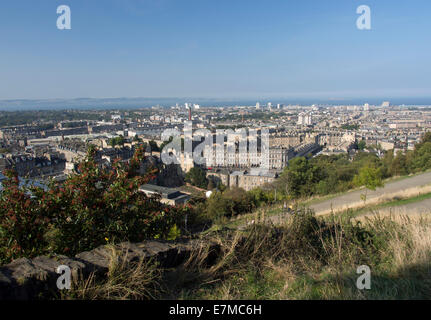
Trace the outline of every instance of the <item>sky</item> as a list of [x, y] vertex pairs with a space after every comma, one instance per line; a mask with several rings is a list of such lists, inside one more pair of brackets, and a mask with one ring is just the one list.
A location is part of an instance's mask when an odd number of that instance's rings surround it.
[[[13, 99], [152, 97], [202, 97], [215, 98], [310, 97], [334, 100], [356, 97], [431, 97], [431, 0], [396, 1], [392, 0], [258, 0], [39, 0], [3, 0], [0, 4], [0, 100]], [[368, 5], [371, 10], [371, 30], [358, 30], [356, 8], [361, 5]], [[57, 30], [58, 5], [68, 5], [71, 10], [71, 30]]]

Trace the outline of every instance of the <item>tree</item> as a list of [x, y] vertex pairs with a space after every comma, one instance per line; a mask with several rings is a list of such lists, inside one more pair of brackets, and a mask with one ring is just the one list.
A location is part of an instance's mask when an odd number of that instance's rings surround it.
[[431, 143], [431, 132], [426, 132], [422, 139], [420, 143], [416, 144], [416, 149], [421, 148], [423, 144], [427, 143], [427, 142]]
[[311, 164], [309, 160], [304, 157], [294, 158], [289, 164], [289, 167], [286, 168], [282, 175], [283, 180], [287, 180], [286, 183], [286, 187], [289, 195], [293, 197], [305, 196], [309, 196], [313, 194], [314, 190], [314, 185], [321, 180], [321, 171], [318, 167]]
[[163, 141], [160, 146], [159, 148], [161, 153], [163, 151], [164, 147], [173, 141], [173, 136], [170, 136], [168, 140], [169, 141]]
[[374, 168], [366, 166], [360, 170], [359, 174], [354, 177], [354, 184], [358, 186], [365, 186], [366, 190], [365, 189], [365, 194], [361, 194], [361, 198], [364, 202], [364, 204], [365, 204], [367, 196], [367, 190], [376, 190], [376, 188], [385, 186], [382, 180], [381, 170], [379, 169]]
[[209, 179], [209, 181], [207, 187], [208, 190], [212, 190], [216, 188], [216, 185], [214, 181], [212, 180], [214, 179]]
[[253, 196], [247, 192], [243, 189], [239, 188], [233, 188], [231, 189], [227, 189], [223, 192], [217, 191], [213, 192], [210, 198], [206, 202], [206, 212], [208, 216], [213, 219], [216, 219], [224, 217], [232, 217], [239, 214], [250, 212], [254, 207]]
[[361, 140], [357, 145], [359, 150], [361, 150], [361, 151], [365, 149], [366, 147], [366, 142], [365, 140]]
[[218, 191], [215, 191], [206, 202], [206, 206], [205, 210], [208, 217], [212, 219], [217, 219], [226, 216], [228, 216], [230, 210], [229, 209], [228, 200], [223, 197], [223, 193]]
[[208, 184], [208, 179], [207, 179], [205, 171], [199, 167], [192, 167], [185, 177], [185, 181], [191, 184], [200, 188], [207, 188]]
[[120, 146], [124, 146], [125, 140], [125, 138], [121, 135], [118, 137], [116, 137], [109, 140], [109, 146], [110, 144], [113, 148], [118, 145]]
[[343, 124], [341, 127], [342, 129], [347, 130], [358, 130], [360, 126], [358, 125], [360, 124]]
[[407, 159], [406, 155], [399, 151], [396, 156], [393, 160], [389, 168], [391, 177], [392, 176], [400, 176], [408, 174]]
[[431, 168], [431, 142], [429, 142], [425, 139], [420, 143], [416, 145], [410, 162], [410, 166], [413, 172], [414, 171], [424, 171], [430, 168]]
[[149, 141], [149, 145], [151, 149], [152, 152], [159, 152], [160, 150], [157, 144], [154, 140], [150, 140], [152, 141]]
[[139, 138], [137, 134], [136, 134], [133, 139], [134, 142], [142, 142], [142, 139]]

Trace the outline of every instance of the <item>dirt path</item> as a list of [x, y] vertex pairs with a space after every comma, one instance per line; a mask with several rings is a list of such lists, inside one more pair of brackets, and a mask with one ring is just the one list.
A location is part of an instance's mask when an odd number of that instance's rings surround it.
[[[412, 197], [422, 193], [426, 193], [431, 192], [431, 172], [427, 172], [416, 176], [406, 178], [396, 181], [387, 183], [383, 188], [380, 188], [375, 191], [367, 191], [367, 199], [366, 204], [369, 205], [375, 204], [392, 199], [398, 196], [407, 197]], [[330, 213], [332, 209], [335, 213], [341, 211], [351, 208], [357, 208], [363, 206], [363, 201], [359, 198], [365, 191], [364, 189], [349, 192], [345, 194], [315, 204], [309, 205], [318, 215], [322, 215]], [[419, 204], [417, 203], [406, 205], [406, 208], [413, 208]], [[424, 201], [424, 207], [428, 206], [431, 202]]]
[[[431, 193], [431, 171], [417, 176], [410, 177], [387, 183], [384, 187], [373, 191], [368, 191], [366, 204], [371, 205], [389, 201], [398, 196], [404, 198], [416, 196], [420, 194]], [[317, 215], [323, 215], [331, 213], [331, 208], [336, 213], [351, 208], [356, 208], [363, 207], [364, 203], [359, 196], [364, 193], [364, 189], [348, 192], [339, 196], [310, 205], [309, 207], [313, 209]], [[398, 206], [382, 208], [378, 210], [380, 215], [414, 215], [431, 214], [431, 198], [425, 200]], [[267, 216], [264, 220], [276, 224], [282, 223], [289, 215], [285, 213]], [[254, 216], [250, 216], [247, 222], [238, 226], [241, 230], [247, 225], [254, 222]], [[372, 215], [371, 211], [369, 214], [360, 215], [362, 217]]]

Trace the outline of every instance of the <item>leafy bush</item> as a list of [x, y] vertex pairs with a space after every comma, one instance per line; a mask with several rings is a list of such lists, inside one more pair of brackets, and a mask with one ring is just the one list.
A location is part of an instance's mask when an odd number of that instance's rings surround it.
[[6, 261], [23, 256], [32, 256], [43, 253], [73, 254], [90, 249], [108, 242], [129, 241], [135, 242], [150, 238], [171, 238], [178, 233], [176, 225], [189, 210], [188, 206], [182, 207], [173, 207], [161, 204], [158, 197], [148, 197], [137, 189], [154, 177], [155, 171], [151, 171], [144, 177], [137, 174], [144, 154], [142, 147], [137, 149], [132, 160], [127, 165], [118, 161], [113, 163], [112, 168], [101, 168], [95, 161], [96, 149], [90, 148], [86, 159], [78, 165], [78, 173], [72, 174], [63, 185], [52, 184], [47, 192], [41, 188], [20, 188], [17, 176], [9, 172], [7, 180], [3, 182], [4, 190], [0, 198], [0, 260]]
[[208, 179], [207, 179], [205, 171], [199, 167], [193, 167], [187, 172], [185, 177], [185, 181], [188, 182], [193, 185], [204, 189], [207, 188], [208, 184]]
[[232, 189], [227, 189], [223, 192], [218, 191], [214, 192], [211, 196], [207, 201], [207, 206], [206, 211], [209, 218], [214, 219], [218, 219], [224, 217], [231, 217], [240, 214], [251, 212], [253, 208], [255, 208], [253, 201], [253, 197], [248, 193], [244, 190], [240, 188], [230, 188]]
[[2, 182], [4, 190], [1, 192], [0, 203], [0, 262], [4, 262], [25, 255], [34, 255], [42, 252], [46, 246], [46, 242], [44, 239], [44, 235], [47, 230], [50, 218], [41, 208], [37, 206], [35, 199], [32, 199], [25, 188], [20, 188], [18, 175], [14, 172], [9, 170], [5, 172], [6, 179]]

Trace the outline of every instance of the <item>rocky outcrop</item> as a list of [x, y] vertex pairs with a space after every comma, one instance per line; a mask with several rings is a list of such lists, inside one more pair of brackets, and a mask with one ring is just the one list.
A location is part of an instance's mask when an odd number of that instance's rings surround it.
[[[41, 299], [58, 296], [59, 290], [56, 283], [60, 275], [56, 273], [57, 266], [66, 265], [70, 267], [72, 279], [76, 279], [79, 277], [87, 277], [93, 272], [98, 276], [104, 276], [108, 270], [112, 255], [113, 249], [118, 253], [118, 257], [129, 263], [137, 261], [141, 259], [151, 259], [158, 262], [161, 268], [173, 268], [178, 266], [186, 260], [192, 251], [204, 246], [208, 246], [208, 243], [200, 240], [191, 240], [183, 242], [149, 241], [141, 243], [130, 243], [126, 242], [113, 246], [102, 246], [90, 251], [78, 254], [73, 258], [57, 255], [51, 257], [43, 256], [37, 257], [33, 259], [22, 258], [0, 267], [0, 300], [18, 300]], [[209, 248], [215, 252], [219, 249], [216, 244], [211, 244]]]

